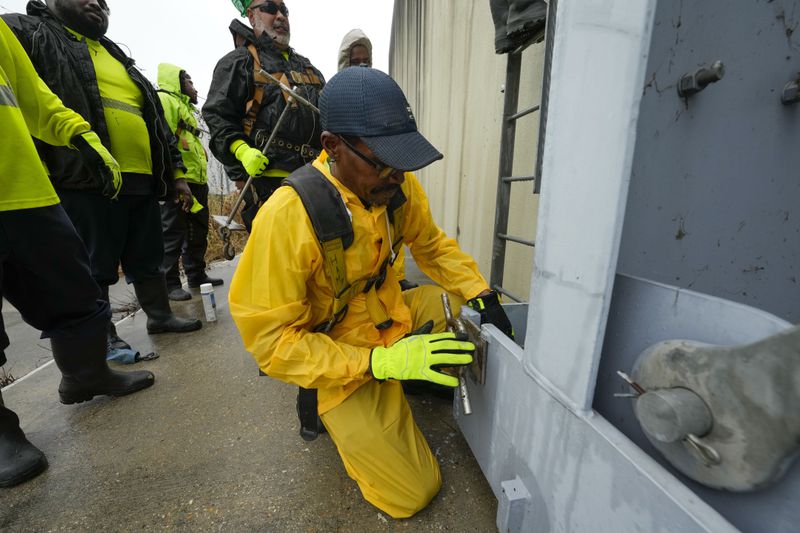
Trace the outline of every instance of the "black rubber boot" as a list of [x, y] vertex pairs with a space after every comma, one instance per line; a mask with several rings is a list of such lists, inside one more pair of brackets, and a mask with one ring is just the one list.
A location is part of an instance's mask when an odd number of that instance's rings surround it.
[[174, 332], [178, 333], [195, 331], [201, 329], [202, 323], [196, 319], [186, 319], [175, 316], [170, 307], [165, 281], [162, 277], [134, 283], [134, 288], [139, 302], [148, 317], [147, 324], [147, 331], [151, 334]]
[[[110, 319], [108, 323], [107, 340], [108, 348], [108, 352], [119, 349], [126, 349], [130, 350], [131, 346], [125, 341], [118, 336], [113, 320]], [[102, 298], [111, 305], [109, 295], [109, 285], [101, 285]]]
[[410, 281], [406, 279], [403, 279], [399, 281], [399, 283], [402, 291], [410, 290], [410, 289], [418, 287], [419, 285]]
[[188, 279], [188, 286], [191, 288], [199, 288], [202, 284], [209, 283], [213, 286], [219, 286], [224, 284], [223, 280], [219, 278], [211, 278], [204, 272], [202, 277]]
[[19, 425], [19, 419], [15, 413], [4, 406], [1, 393], [0, 394], [0, 487], [5, 488], [17, 485], [35, 477], [45, 470], [49, 466], [45, 456], [41, 451], [28, 441]]
[[120, 338], [117, 333], [116, 328], [113, 322], [109, 320], [107, 331], [107, 339], [108, 351], [120, 349], [125, 349], [130, 350], [131, 346], [125, 341]]
[[122, 396], [130, 394], [151, 386], [154, 382], [153, 372], [145, 371], [122, 372], [110, 369], [106, 360], [106, 336], [105, 333], [86, 337], [62, 337], [50, 339], [55, 361], [62, 374], [59, 392], [61, 403], [72, 404], [87, 401], [99, 395]]
[[188, 292], [184, 290], [180, 285], [175, 287], [168, 287], [168, 296], [169, 300], [174, 301], [186, 301], [192, 299], [192, 295]]

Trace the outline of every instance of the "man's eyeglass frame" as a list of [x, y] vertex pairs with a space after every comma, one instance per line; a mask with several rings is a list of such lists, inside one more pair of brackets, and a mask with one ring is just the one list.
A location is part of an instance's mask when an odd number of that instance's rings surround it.
[[342, 142], [356, 155], [365, 162], [375, 168], [378, 174], [378, 179], [387, 179], [397, 173], [402, 171], [375, 161], [360, 151], [344, 137], [341, 135], [337, 135]]
[[289, 18], [289, 12], [288, 7], [284, 4], [278, 4], [270, 0], [268, 0], [261, 4], [254, 6], [250, 6], [251, 9], [257, 9], [270, 15], [274, 15], [279, 12], [285, 17]]

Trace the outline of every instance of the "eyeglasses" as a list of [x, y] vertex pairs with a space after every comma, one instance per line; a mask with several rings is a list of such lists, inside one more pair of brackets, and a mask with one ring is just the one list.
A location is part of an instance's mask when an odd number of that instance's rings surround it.
[[270, 15], [274, 15], [280, 12], [283, 16], [288, 18], [289, 14], [289, 10], [285, 4], [278, 4], [272, 1], [268, 0], [267, 2], [254, 6], [249, 6], [253, 9], [257, 9]]
[[379, 179], [387, 179], [398, 172], [399, 170], [375, 161], [370, 158], [357, 149], [341, 135], [338, 135], [342, 142], [356, 155], [365, 162], [375, 168], [378, 174]]

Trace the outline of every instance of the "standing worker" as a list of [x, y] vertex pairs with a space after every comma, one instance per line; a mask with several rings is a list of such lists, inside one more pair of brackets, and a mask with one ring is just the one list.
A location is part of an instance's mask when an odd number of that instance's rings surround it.
[[192, 207], [188, 213], [172, 202], [164, 202], [161, 206], [161, 216], [164, 241], [164, 260], [161, 267], [165, 274], [169, 299], [178, 301], [191, 299], [191, 294], [181, 288], [178, 263], [181, 259], [189, 288], [198, 288], [206, 282], [216, 286], [224, 284], [222, 279], [209, 277], [206, 272], [205, 257], [209, 223], [207, 172], [207, 155], [201, 142], [196, 115], [197, 93], [190, 76], [178, 66], [162, 62], [158, 67], [159, 96], [167, 123], [177, 139], [186, 170], [185, 178], [194, 200]]
[[353, 29], [346, 34], [343, 39], [340, 46], [338, 58], [338, 70], [340, 71], [351, 66], [372, 67], [372, 43], [362, 30], [358, 29]]
[[[164, 253], [158, 198], [174, 197], [187, 211], [191, 205], [191, 192], [184, 178], [184, 166], [173, 136], [164, 121], [162, 108], [154, 88], [116, 44], [105, 37], [109, 21], [109, 9], [105, 0], [47, 0], [47, 5], [34, 0], [27, 4], [27, 15], [13, 14], [3, 16], [27, 52], [42, 79], [63, 102], [86, 118], [120, 164], [123, 175], [122, 191], [116, 203], [102, 196], [77, 155], [66, 148], [37, 143], [37, 147], [67, 213], [88, 249], [93, 276], [103, 291], [103, 298], [108, 302], [108, 287], [118, 281], [120, 263], [128, 283], [133, 283], [138, 300], [147, 315], [147, 333], [188, 332], [202, 328], [200, 320], [179, 318], [171, 310], [161, 265]], [[131, 348], [117, 336], [112, 323], [109, 333], [109, 351]]]
[[[108, 197], [117, 196], [121, 178], [118, 165], [83, 118], [63, 105], [38, 77], [26, 54], [4, 22], [0, 21], [0, 147], [0, 307], [4, 297], [17, 308], [25, 321], [42, 332], [42, 337], [50, 339], [54, 359], [62, 374], [59, 392], [62, 403], [71, 404], [89, 400], [98, 395], [122, 396], [148, 387], [154, 383], [153, 373], [142, 371], [125, 373], [111, 370], [106, 363], [106, 329], [111, 317], [109, 303], [100, 299], [100, 289], [91, 277], [89, 259], [84, 246], [63, 209], [36, 151], [31, 136], [57, 146], [77, 148], [76, 154], [91, 172], [86, 175]], [[0, 487], [11, 487], [34, 477], [48, 466], [43, 453], [28, 441], [20, 427], [17, 415], [5, 406], [0, 392]], [[10, 345], [0, 313], [0, 367], [6, 362], [5, 349]]]
[[[305, 57], [298, 54], [289, 46], [290, 38], [289, 10], [283, 0], [232, 0], [243, 16], [247, 16], [254, 32], [254, 42], [248, 42], [230, 52], [217, 63], [207, 101], [203, 107], [203, 116], [211, 132], [211, 151], [225, 165], [243, 167], [247, 175], [252, 176], [255, 191], [246, 191], [242, 218], [248, 231], [259, 208], [280, 185], [283, 177], [315, 158], [321, 148], [319, 120], [314, 112], [294, 101], [272, 143], [265, 146], [287, 103], [286, 95], [265, 76], [259, 73], [262, 69], [287, 85], [295, 87], [299, 95], [316, 105], [325, 80], [322, 75]], [[237, 189], [244, 187], [245, 179], [236, 179]], [[231, 178], [243, 178], [235, 173]]]
[[[511, 334], [508, 318], [472, 259], [434, 223], [426, 195], [412, 172], [443, 157], [418, 131], [409, 104], [398, 85], [384, 73], [370, 68], [347, 68], [331, 78], [320, 99], [323, 153], [311, 164], [295, 171], [259, 212], [230, 287], [230, 309], [246, 347], [267, 375], [301, 387], [300, 414], [304, 391], [315, 391], [315, 409], [337, 448], [348, 474], [357, 482], [365, 499], [394, 518], [410, 517], [426, 506], [441, 488], [439, 465], [414, 421], [399, 380], [425, 380], [454, 388], [458, 378], [438, 372], [438, 368], [471, 363], [474, 346], [446, 332], [440, 287], [428, 285], [402, 292], [390, 264], [398, 248], [406, 243], [423, 271], [448, 292], [456, 311], [466, 301], [481, 312], [482, 319]], [[433, 322], [433, 334], [416, 334], [427, 322]]]

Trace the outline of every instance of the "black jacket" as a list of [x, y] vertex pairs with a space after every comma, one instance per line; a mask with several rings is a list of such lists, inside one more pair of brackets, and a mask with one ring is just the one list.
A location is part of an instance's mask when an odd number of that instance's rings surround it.
[[[234, 18], [229, 25], [229, 30], [233, 38], [241, 37], [244, 43], [238, 46], [246, 46], [249, 44], [255, 44], [255, 36], [253, 30], [238, 19]], [[223, 165], [226, 173], [230, 180], [235, 181], [247, 181], [248, 177], [247, 172], [237, 160], [237, 164]]]
[[[84, 117], [106, 146], [111, 146], [94, 67], [86, 44], [67, 31], [42, 2], [31, 0], [26, 7], [28, 15], [10, 14], [1, 16], [15, 34], [30, 57], [39, 75], [64, 104]], [[171, 132], [165, 122], [160, 101], [153, 86], [135, 66], [134, 62], [114, 43], [103, 36], [99, 41], [113, 57], [122, 63], [133, 81], [142, 91], [144, 98], [143, 115], [150, 137], [153, 166], [152, 173], [157, 181], [157, 194], [162, 197], [173, 190], [173, 168], [185, 168]], [[63, 189], [101, 190], [102, 186], [98, 177], [84, 166], [79, 152], [65, 147], [55, 147], [37, 140], [36, 144], [41, 157], [46, 164], [55, 187]]]
[[[279, 88], [271, 84], [265, 85], [263, 102], [250, 137], [245, 135], [242, 122], [246, 115], [246, 104], [253, 96], [255, 89], [253, 59], [247, 47], [240, 47], [230, 52], [217, 63], [206, 103], [201, 111], [211, 133], [210, 149], [224, 165], [235, 166], [239, 163], [229, 149], [231, 143], [240, 138], [253, 147], [262, 148], [257, 141], [269, 136], [285, 106], [285, 99]], [[304, 74], [311, 71], [319, 78], [320, 84], [292, 82], [299, 94], [316, 105], [324, 83], [323, 75], [304, 57], [289, 49], [287, 61], [265, 32], [256, 43], [263, 69], [271, 74], [284, 73], [292, 80], [291, 71]], [[293, 145], [309, 145], [317, 150], [321, 149], [320, 137], [321, 129], [318, 114], [301, 105], [291, 108], [278, 133], [278, 138]], [[307, 162], [298, 151], [288, 150], [273, 142], [266, 153], [270, 160], [270, 167], [291, 172]]]

